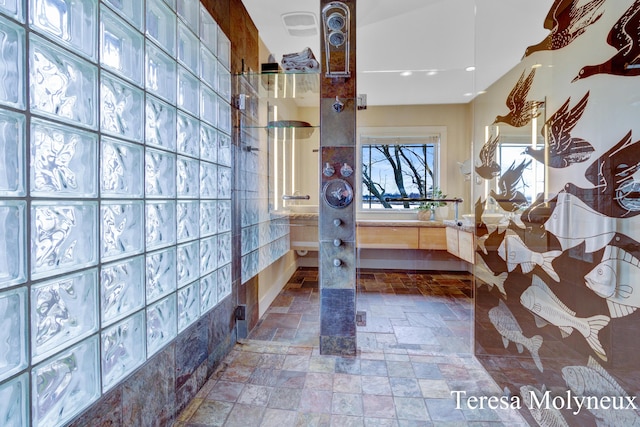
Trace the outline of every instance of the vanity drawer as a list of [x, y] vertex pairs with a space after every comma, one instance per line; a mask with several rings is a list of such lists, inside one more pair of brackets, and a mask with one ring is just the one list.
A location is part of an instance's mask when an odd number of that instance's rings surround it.
[[419, 229], [419, 249], [434, 250], [447, 250], [447, 241], [445, 228], [428, 227], [423, 227]]
[[357, 245], [361, 248], [375, 248], [398, 249], [419, 249], [419, 238], [418, 227], [357, 227]]

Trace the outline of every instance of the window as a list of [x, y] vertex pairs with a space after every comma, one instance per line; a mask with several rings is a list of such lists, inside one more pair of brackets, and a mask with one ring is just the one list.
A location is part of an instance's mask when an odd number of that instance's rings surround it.
[[[500, 177], [504, 176], [511, 169], [517, 168], [521, 165], [525, 165], [520, 179], [513, 183], [508, 184], [514, 186], [514, 190], [521, 191], [527, 200], [527, 204], [522, 206], [523, 209], [534, 201], [539, 193], [544, 192], [544, 165], [538, 163], [530, 157], [524, 154], [525, 147], [531, 147], [531, 143], [503, 142], [499, 144], [497, 161], [501, 166]], [[499, 178], [496, 182], [498, 194], [501, 190], [500, 186], [500, 182]]]

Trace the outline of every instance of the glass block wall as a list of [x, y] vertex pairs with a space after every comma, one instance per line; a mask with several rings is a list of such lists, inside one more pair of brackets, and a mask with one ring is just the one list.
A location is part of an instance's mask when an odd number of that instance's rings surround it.
[[231, 111], [230, 42], [198, 0], [165, 1], [77, 0], [0, 0], [0, 251], [0, 419], [4, 425], [58, 425], [67, 422], [136, 369], [231, 293]]

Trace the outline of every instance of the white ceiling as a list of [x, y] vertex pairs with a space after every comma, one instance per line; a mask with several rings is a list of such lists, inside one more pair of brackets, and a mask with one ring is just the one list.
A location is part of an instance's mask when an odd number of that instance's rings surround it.
[[[367, 94], [367, 105], [395, 105], [467, 103], [480, 91], [485, 89], [519, 62], [527, 46], [540, 42], [549, 33], [542, 25], [553, 0], [361, 0], [356, 3], [357, 35], [357, 90], [359, 94]], [[258, 29], [260, 37], [279, 63], [283, 54], [299, 52], [310, 46], [316, 59], [320, 59], [320, 37], [294, 37], [288, 33], [281, 18], [282, 14], [294, 12], [312, 12], [320, 21], [320, 0], [242, 0]], [[403, 71], [412, 71], [412, 75], [404, 77], [399, 74]], [[475, 71], [464, 71], [468, 66], [476, 66]]]

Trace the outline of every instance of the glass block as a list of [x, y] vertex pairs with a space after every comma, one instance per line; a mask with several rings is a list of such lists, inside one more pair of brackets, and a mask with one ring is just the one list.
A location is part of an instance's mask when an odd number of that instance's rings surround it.
[[161, 298], [176, 290], [177, 286], [176, 255], [176, 247], [170, 247], [170, 248], [152, 253], [146, 255], [146, 298], [147, 302], [152, 302]]
[[31, 349], [33, 362], [37, 362], [95, 332], [98, 328], [98, 296], [97, 269], [93, 269], [83, 272], [36, 284], [31, 286]]
[[218, 27], [217, 38], [217, 53], [216, 55], [222, 66], [229, 70], [230, 69], [231, 51], [231, 42], [222, 30], [222, 29]]
[[199, 153], [200, 134], [199, 121], [187, 114], [178, 111], [177, 128], [177, 149], [178, 153], [187, 155], [193, 157], [198, 157]]
[[25, 185], [25, 156], [26, 144], [25, 115], [0, 109], [0, 164], [5, 165], [0, 170], [0, 196], [17, 197], [26, 196]]
[[202, 200], [200, 203], [200, 237], [207, 237], [217, 233], [217, 226], [218, 202], [214, 200]]
[[7, 427], [18, 427], [30, 425], [29, 418], [30, 411], [29, 400], [29, 377], [27, 372], [26, 372], [12, 380], [0, 385], [0, 420], [3, 420], [3, 425]]
[[31, 279], [38, 279], [53, 273], [57, 274], [96, 264], [98, 256], [98, 211], [96, 202], [37, 202], [33, 201], [31, 207]]
[[23, 287], [0, 293], [0, 323], [3, 327], [0, 330], [0, 341], [3, 346], [0, 355], [0, 381], [1, 381], [19, 372], [28, 366], [27, 344], [28, 330], [27, 291], [26, 287]]
[[178, 332], [182, 331], [195, 322], [199, 318], [200, 312], [200, 306], [199, 283], [197, 281], [186, 287], [177, 291], [178, 309]]
[[200, 118], [205, 122], [213, 126], [218, 126], [218, 109], [219, 97], [215, 93], [215, 92], [206, 86], [202, 84], [200, 92], [201, 111]]
[[230, 232], [218, 235], [217, 254], [217, 265], [221, 266], [231, 262], [232, 256], [232, 246], [231, 241], [232, 241]]
[[31, 166], [30, 170], [31, 184], [30, 194], [35, 197], [97, 197], [97, 160], [98, 154], [97, 137], [95, 133], [83, 132], [71, 127], [59, 125], [52, 122], [33, 118], [31, 122]]
[[144, 205], [142, 201], [132, 201], [123, 203], [111, 202], [103, 202], [101, 205], [101, 256], [103, 262], [127, 256], [141, 253], [144, 249]]
[[[137, 31], [125, 23], [105, 6], [101, 6], [100, 41], [100, 61], [102, 66], [124, 78], [129, 80], [140, 86], [144, 83], [143, 55], [144, 51], [144, 37]], [[142, 2], [126, 2], [129, 3], [138, 3], [142, 4]], [[130, 9], [136, 6], [129, 6]]]
[[42, 426], [55, 426], [62, 425], [96, 401], [100, 394], [99, 355], [99, 344], [97, 336], [93, 336], [33, 368], [31, 372], [33, 425]]
[[[0, 68], [2, 71], [2, 79], [0, 82], [0, 104], [8, 105], [17, 108], [23, 109], [25, 106], [25, 68], [26, 38], [24, 29], [7, 20], [0, 16]], [[0, 0], [0, 11], [3, 3]]]
[[210, 162], [216, 163], [217, 159], [217, 148], [218, 144], [217, 137], [218, 134], [216, 129], [210, 126], [205, 123], [200, 123], [200, 159]]
[[217, 54], [217, 42], [218, 26], [217, 24], [208, 11], [202, 3], [200, 6], [200, 38], [202, 45], [206, 47], [209, 51], [215, 55]]
[[194, 34], [199, 35], [200, 5], [200, 0], [181, 0], [177, 5], [177, 12], [179, 17], [184, 21]]
[[226, 232], [231, 230], [231, 202], [227, 200], [219, 200], [217, 203], [217, 229], [218, 233]]
[[138, 256], [133, 258], [103, 266], [100, 273], [100, 281], [102, 325], [106, 326], [126, 316], [143, 307], [145, 303], [145, 265], [143, 256]]
[[231, 199], [231, 183], [232, 175], [231, 168], [220, 166], [218, 166], [218, 199]]
[[176, 26], [176, 15], [165, 3], [160, 0], [147, 0], [146, 23], [146, 35], [155, 41], [173, 57], [175, 54]]
[[200, 240], [200, 275], [205, 275], [214, 271], [217, 267], [217, 236], [214, 236], [206, 238]]
[[31, 28], [52, 37], [58, 42], [69, 47], [73, 51], [78, 53], [94, 61], [97, 59], [96, 43], [97, 35], [98, 3], [94, 0], [29, 0], [29, 18]]
[[229, 70], [221, 66], [217, 66], [217, 90], [221, 97], [228, 103], [231, 101], [231, 74]]
[[177, 249], [177, 273], [178, 287], [181, 287], [199, 278], [199, 263], [200, 259], [199, 254], [199, 244], [198, 240], [193, 242], [179, 245]]
[[200, 198], [217, 198], [217, 165], [211, 164], [204, 162], [200, 162], [200, 178], [201, 182], [200, 187]]
[[144, 104], [144, 96], [143, 91], [123, 81], [103, 72], [101, 76], [100, 95], [101, 130], [106, 133], [109, 133], [120, 137], [138, 142], [142, 142], [143, 138]]
[[145, 136], [145, 141], [147, 145], [162, 147], [171, 151], [175, 151], [176, 147], [176, 108], [149, 95], [146, 96]]
[[202, 46], [200, 49], [200, 76], [201, 80], [214, 90], [217, 90], [218, 75], [217, 70], [217, 64], [218, 62], [213, 53], [210, 52], [206, 47]]
[[106, 137], [102, 137], [101, 142], [102, 146], [101, 153], [101, 197], [142, 197], [144, 194], [143, 182], [144, 170], [144, 147], [136, 144], [131, 144]]
[[231, 108], [229, 104], [220, 98], [218, 101], [218, 123], [216, 127], [227, 134], [231, 134]]
[[30, 107], [32, 112], [45, 115], [93, 129], [97, 129], [97, 86], [98, 78], [97, 67], [30, 33], [29, 63], [30, 81]]
[[218, 133], [218, 164], [227, 166], [231, 166], [231, 139], [229, 135], [221, 133]]
[[147, 148], [145, 152], [145, 193], [147, 197], [159, 197], [166, 198], [175, 197], [176, 191], [176, 158], [175, 154], [153, 149]]
[[147, 307], [146, 319], [147, 335], [147, 357], [149, 358], [161, 348], [172, 340], [177, 334], [177, 317], [176, 296], [174, 292], [166, 298], [154, 304]]
[[148, 202], [146, 204], [146, 215], [145, 228], [146, 244], [147, 250], [156, 249], [175, 244], [176, 240], [176, 205], [174, 201], [160, 202]]
[[218, 290], [218, 301], [222, 301], [227, 296], [231, 295], [232, 286], [231, 273], [231, 264], [228, 264], [217, 270], [218, 276], [217, 280]]
[[136, 28], [141, 31], [144, 31], [144, 1], [106, 0], [101, 0], [118, 13], [121, 17], [128, 21]]
[[[199, 75], [199, 68], [200, 62], [199, 58], [200, 44], [198, 37], [181, 21], [178, 21], [177, 57], [180, 62], [195, 75]], [[180, 4], [185, 4], [181, 0]]]
[[180, 243], [199, 238], [199, 205], [198, 201], [179, 201], [177, 204], [177, 241]]
[[144, 311], [141, 311], [121, 322], [102, 332], [101, 336], [102, 348], [101, 360], [102, 370], [102, 378], [103, 392], [109, 389], [143, 363], [146, 359], [145, 342], [146, 332], [144, 324]]
[[178, 156], [177, 161], [177, 173], [176, 180], [177, 194], [179, 198], [199, 198], [199, 160]]
[[217, 304], [218, 293], [217, 286], [217, 271], [204, 276], [200, 280], [200, 302], [201, 314], [205, 313], [212, 308]]
[[177, 97], [177, 106], [182, 109], [189, 112], [195, 116], [199, 116], [199, 106], [200, 84], [198, 79], [192, 74], [179, 65], [178, 70]]
[[[2, 0], [0, 3], [0, 13], [13, 18], [17, 20], [22, 23], [26, 22], [25, 21], [23, 2], [25, 0]], [[1, 419], [5, 418], [0, 418]]]
[[174, 104], [176, 99], [176, 62], [169, 56], [151, 43], [147, 42], [145, 52], [146, 63], [145, 67], [146, 71], [145, 82], [146, 89], [169, 102], [170, 104]]
[[0, 289], [25, 282], [27, 278], [26, 265], [26, 202], [22, 201], [0, 201]]

